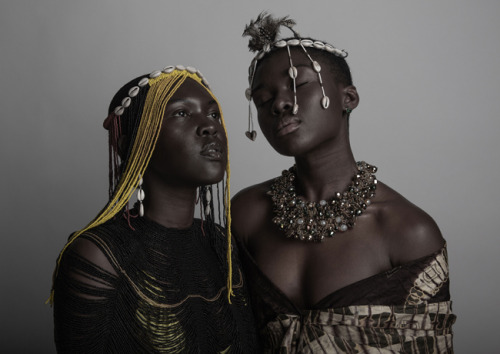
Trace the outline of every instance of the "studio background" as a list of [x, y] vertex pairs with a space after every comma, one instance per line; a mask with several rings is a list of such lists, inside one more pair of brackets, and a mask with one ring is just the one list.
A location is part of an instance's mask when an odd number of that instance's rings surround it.
[[102, 126], [111, 97], [124, 83], [141, 74], [176, 64], [192, 65], [203, 72], [222, 105], [229, 135], [233, 194], [249, 185], [274, 177], [292, 164], [292, 159], [279, 156], [271, 149], [258, 129], [258, 140], [252, 144], [244, 135], [247, 125], [247, 104], [244, 95], [251, 56], [241, 35], [245, 24], [262, 10], [296, 18], [300, 35], [323, 39], [349, 52], [348, 60], [362, 101], [351, 117], [351, 140], [356, 158], [379, 166], [378, 177], [434, 217], [448, 242], [453, 308], [458, 317], [455, 327], [455, 353], [494, 353], [496, 348], [499, 256], [498, 227], [500, 193], [499, 184], [500, 76], [499, 1], [429, 1], [278, 1], [98, 0], [75, 1], [51, 0], [18, 0], [0, 4], [0, 61], [2, 125], [0, 129], [1, 236], [0, 240], [1, 310], [0, 352], [9, 353], [54, 353], [52, 311], [46, 304], [56, 258], [70, 233], [85, 226], [107, 202], [107, 135]]

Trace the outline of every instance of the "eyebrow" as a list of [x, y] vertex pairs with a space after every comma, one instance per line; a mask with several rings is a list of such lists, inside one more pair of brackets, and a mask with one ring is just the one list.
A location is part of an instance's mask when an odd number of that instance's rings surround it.
[[[189, 102], [189, 99], [185, 98], [180, 98], [178, 99], [172, 99], [168, 101], [168, 104], [176, 103], [181, 102]], [[212, 99], [207, 102], [207, 105], [210, 105], [217, 104], [216, 100]]]

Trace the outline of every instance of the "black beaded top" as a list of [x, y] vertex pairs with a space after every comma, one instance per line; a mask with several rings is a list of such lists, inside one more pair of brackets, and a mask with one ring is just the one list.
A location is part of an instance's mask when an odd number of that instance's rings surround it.
[[233, 250], [233, 291], [232, 304], [228, 303], [226, 283], [227, 278], [226, 239], [223, 231], [219, 226], [196, 219], [190, 228], [182, 230], [168, 228], [143, 218], [131, 220], [133, 231], [122, 216], [86, 232], [65, 252], [55, 284], [54, 312], [56, 345], [59, 352], [112, 353], [216, 353], [220, 352], [237, 353], [252, 353], [257, 351], [254, 324], [246, 293], [246, 287], [239, 263], [237, 250]]

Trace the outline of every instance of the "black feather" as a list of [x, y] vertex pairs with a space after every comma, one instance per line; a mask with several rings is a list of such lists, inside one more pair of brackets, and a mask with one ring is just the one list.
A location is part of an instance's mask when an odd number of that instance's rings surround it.
[[243, 36], [249, 36], [250, 38], [248, 46], [250, 50], [254, 52], [262, 50], [266, 44], [271, 44], [275, 42], [280, 32], [280, 27], [285, 27], [290, 29], [297, 38], [298, 34], [292, 29], [296, 22], [287, 16], [280, 18], [276, 18], [264, 11], [259, 14], [257, 18], [246, 25]]

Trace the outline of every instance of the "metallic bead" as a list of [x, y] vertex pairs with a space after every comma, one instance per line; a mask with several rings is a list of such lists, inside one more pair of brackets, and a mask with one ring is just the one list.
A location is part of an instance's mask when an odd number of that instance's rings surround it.
[[348, 228], [347, 225], [343, 224], [340, 226], [340, 231], [344, 231], [343, 232], [347, 231]]

